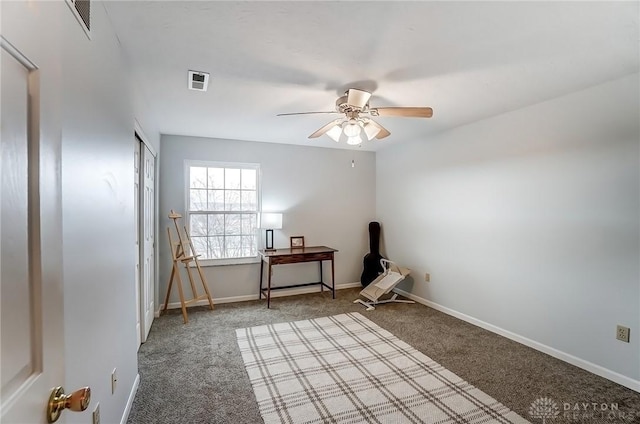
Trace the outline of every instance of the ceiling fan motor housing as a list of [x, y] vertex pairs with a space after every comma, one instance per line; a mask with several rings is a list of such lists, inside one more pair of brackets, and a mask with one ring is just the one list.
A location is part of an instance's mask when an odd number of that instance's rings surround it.
[[339, 97], [336, 101], [336, 111], [347, 114], [351, 113], [355, 113], [357, 116], [357, 113], [364, 112], [369, 108], [368, 102], [363, 108], [361, 108], [351, 105], [349, 105], [347, 101], [348, 99], [347, 95]]

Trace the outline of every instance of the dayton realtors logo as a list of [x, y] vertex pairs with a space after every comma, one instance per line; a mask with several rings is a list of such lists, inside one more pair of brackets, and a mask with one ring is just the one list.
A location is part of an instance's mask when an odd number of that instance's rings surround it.
[[555, 418], [559, 415], [560, 411], [556, 403], [552, 399], [545, 397], [534, 400], [529, 409], [529, 413], [533, 419], [534, 418], [542, 419], [542, 423], [546, 424], [546, 420], [549, 419]]
[[600, 422], [607, 421], [614, 423], [630, 422], [640, 417], [639, 411], [621, 411], [617, 403], [576, 402], [565, 402], [561, 403], [562, 411], [559, 406], [553, 399], [547, 397], [543, 397], [535, 400], [531, 405], [529, 409], [529, 414], [532, 418], [541, 419], [543, 424], [547, 424], [547, 420], [554, 419], [561, 415], [565, 420], [585, 422], [590, 421], [596, 421]]

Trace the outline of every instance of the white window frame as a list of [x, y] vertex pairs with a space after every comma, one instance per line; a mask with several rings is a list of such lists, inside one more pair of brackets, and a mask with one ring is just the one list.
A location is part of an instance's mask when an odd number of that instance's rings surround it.
[[[261, 187], [261, 182], [262, 178], [260, 164], [256, 163], [228, 162], [214, 161], [184, 160], [184, 185], [185, 223], [191, 234], [190, 223], [190, 166], [201, 167], [234, 168], [255, 169], [257, 177], [256, 194], [256, 199], [257, 203], [256, 208], [257, 220], [256, 235], [257, 251], [260, 247], [260, 229], [259, 231], [262, 192]], [[203, 259], [199, 261], [201, 266], [216, 266], [246, 264], [259, 263], [260, 259], [258, 253], [254, 257], [234, 258], [208, 259]]]

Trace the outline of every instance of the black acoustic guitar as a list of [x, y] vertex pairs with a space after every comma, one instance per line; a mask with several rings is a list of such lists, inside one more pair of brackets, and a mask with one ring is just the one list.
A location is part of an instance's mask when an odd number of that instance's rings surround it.
[[363, 259], [363, 266], [364, 268], [361, 277], [361, 283], [363, 287], [367, 286], [381, 274], [384, 270], [380, 262], [383, 257], [380, 253], [379, 245], [380, 237], [380, 224], [377, 222], [370, 222], [369, 225], [370, 251]]

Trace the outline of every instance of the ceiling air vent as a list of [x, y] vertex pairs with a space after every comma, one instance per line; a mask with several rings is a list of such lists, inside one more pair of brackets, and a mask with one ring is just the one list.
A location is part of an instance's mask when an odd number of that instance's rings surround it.
[[201, 91], [207, 91], [208, 84], [209, 80], [209, 74], [204, 72], [194, 71], [188, 71], [188, 88], [192, 90]]

